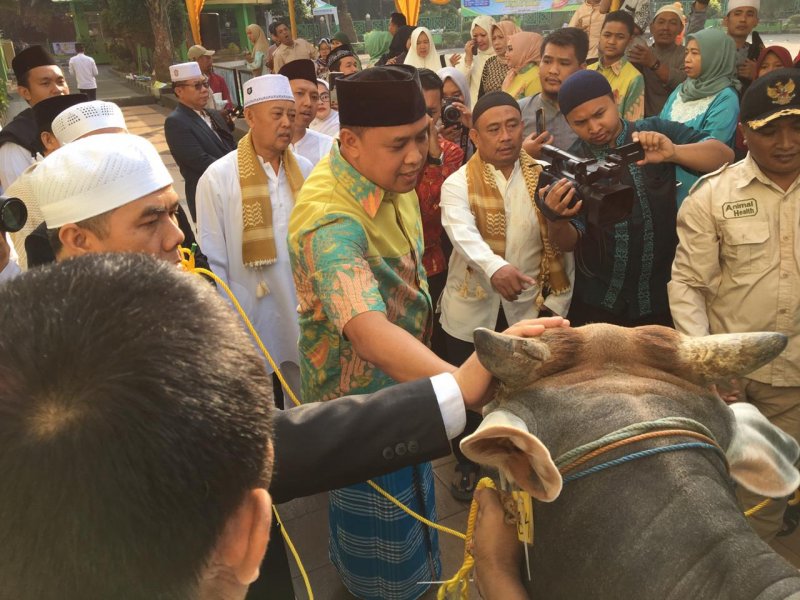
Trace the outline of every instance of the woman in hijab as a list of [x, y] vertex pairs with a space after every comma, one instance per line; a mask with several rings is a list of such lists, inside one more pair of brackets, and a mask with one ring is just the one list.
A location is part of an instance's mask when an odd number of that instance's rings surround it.
[[364, 37], [365, 50], [369, 55], [368, 67], [375, 66], [384, 54], [386, 54], [389, 50], [392, 39], [392, 35], [387, 31], [382, 31], [374, 30], [367, 33]]
[[500, 90], [508, 72], [509, 68], [506, 59], [506, 51], [510, 37], [520, 31], [516, 24], [509, 20], [503, 20], [491, 26], [491, 41], [495, 56], [488, 57], [483, 69], [479, 91], [479, 95], [494, 91]]
[[327, 38], [321, 38], [318, 43], [318, 57], [315, 62], [317, 78], [323, 78], [323, 79], [327, 77], [329, 70], [327, 61], [331, 51], [331, 41]]
[[450, 59], [451, 64], [461, 70], [469, 84], [469, 89], [472, 102], [469, 108], [473, 108], [480, 95], [480, 89], [483, 72], [486, 61], [495, 54], [491, 44], [491, 31], [495, 21], [491, 16], [479, 16], [473, 20], [470, 30], [471, 40], [466, 43], [464, 58], [459, 54], [453, 54]]
[[436, 71], [444, 66], [444, 62], [443, 57], [440, 57], [434, 43], [430, 30], [425, 27], [417, 27], [413, 32], [410, 39], [410, 46], [403, 64], [414, 66], [418, 69], [425, 68]]
[[460, 110], [462, 118], [460, 123], [449, 123], [443, 117], [442, 126], [439, 132], [444, 138], [458, 145], [464, 152], [464, 163], [473, 155], [473, 146], [469, 139], [469, 128], [471, 124], [471, 112], [470, 107], [471, 99], [468, 85], [465, 76], [455, 67], [446, 67], [438, 70], [437, 74], [443, 82], [442, 96], [444, 105], [455, 103], [455, 107]]
[[251, 52], [246, 54], [247, 62], [246, 67], [252, 72], [253, 76], [258, 76], [269, 73], [269, 69], [266, 63], [269, 51], [269, 40], [261, 27], [256, 24], [249, 24], [246, 29], [246, 34], [253, 47]]
[[785, 47], [774, 45], [762, 49], [756, 63], [756, 78], [760, 77], [774, 70], [785, 68], [793, 68], [793, 63], [789, 52]]
[[[685, 67], [687, 79], [672, 92], [660, 114], [660, 118], [681, 123], [702, 132], [733, 147], [734, 138], [739, 111], [738, 82], [735, 64], [736, 56], [735, 42], [724, 31], [717, 29], [706, 29], [687, 36]], [[698, 177], [678, 167], [677, 178], [681, 184], [678, 188], [677, 197], [679, 207]]]
[[386, 60], [382, 63], [387, 65], [398, 64], [404, 64], [407, 51], [410, 45], [410, 39], [415, 27], [406, 25], [399, 28], [390, 45], [389, 53], [386, 56]]
[[508, 93], [518, 100], [541, 92], [541, 85], [538, 66], [541, 55], [541, 47], [543, 38], [539, 33], [521, 32], [510, 37], [505, 57], [509, 71], [503, 83], [502, 90]]

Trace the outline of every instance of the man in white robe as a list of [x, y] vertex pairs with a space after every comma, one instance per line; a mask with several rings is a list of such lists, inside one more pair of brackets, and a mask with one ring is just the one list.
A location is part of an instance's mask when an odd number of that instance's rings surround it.
[[[214, 162], [199, 179], [196, 195], [198, 238], [213, 271], [229, 285], [293, 392], [300, 395], [298, 343], [299, 334], [296, 295], [286, 242], [289, 218], [299, 186], [313, 168], [305, 158], [295, 156], [288, 147], [292, 137], [292, 123], [296, 116], [294, 96], [288, 79], [281, 75], [264, 75], [250, 80], [245, 87], [245, 118], [251, 130], [240, 142], [237, 149]], [[253, 230], [253, 221], [260, 221], [254, 211], [263, 210], [271, 220], [272, 255], [249, 256], [248, 245], [263, 237]], [[264, 172], [249, 175], [261, 178], [263, 190], [243, 197], [242, 190], [248, 175], [242, 176], [240, 166], [248, 151], [254, 151], [258, 161], [251, 162]], [[245, 211], [249, 219], [242, 218]]]
[[312, 60], [295, 60], [286, 64], [281, 68], [280, 73], [288, 78], [294, 95], [297, 113], [294, 124], [291, 148], [293, 152], [307, 159], [315, 166], [323, 157], [328, 155], [333, 143], [332, 137], [309, 128], [310, 124], [316, 117], [320, 99], [317, 84], [315, 64]]

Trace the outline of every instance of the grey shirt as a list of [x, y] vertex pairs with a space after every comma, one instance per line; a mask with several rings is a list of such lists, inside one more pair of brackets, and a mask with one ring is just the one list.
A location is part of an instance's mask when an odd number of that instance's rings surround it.
[[556, 103], [546, 98], [543, 94], [539, 93], [531, 97], [524, 98], [519, 102], [524, 128], [524, 136], [527, 137], [536, 131], [536, 124], [535, 117], [536, 111], [540, 108], [544, 109], [545, 128], [554, 138], [553, 145], [562, 150], [568, 150], [578, 137], [569, 126]]
[[654, 71], [647, 67], [640, 67], [645, 83], [645, 116], [659, 116], [669, 96], [678, 85], [686, 79], [686, 74], [684, 70], [685, 48], [674, 43], [673, 46], [666, 49], [662, 49], [655, 45], [651, 46], [654, 54], [661, 64], [668, 66], [669, 70], [668, 82], [664, 83]]

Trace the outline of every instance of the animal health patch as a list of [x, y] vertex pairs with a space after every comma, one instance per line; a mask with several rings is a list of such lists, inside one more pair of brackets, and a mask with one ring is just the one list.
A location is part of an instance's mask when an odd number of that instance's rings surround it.
[[754, 199], [749, 199], [733, 202], [727, 202], [722, 205], [722, 211], [723, 217], [727, 219], [747, 217], [751, 217], [757, 215], [758, 211], [757, 201]]

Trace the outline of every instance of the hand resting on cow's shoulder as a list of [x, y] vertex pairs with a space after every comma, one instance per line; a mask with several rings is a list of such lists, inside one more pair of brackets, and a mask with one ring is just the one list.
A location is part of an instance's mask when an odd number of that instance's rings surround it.
[[[539, 338], [523, 339], [478, 329], [475, 334], [476, 351], [483, 365], [501, 381], [495, 400], [485, 408], [483, 425], [460, 445], [471, 460], [498, 468], [507, 479], [534, 496], [535, 543], [531, 551], [532, 582], [528, 586], [531, 597], [553, 599], [594, 598], [764, 600], [800, 596], [799, 572], [771, 550], [750, 528], [733, 492], [734, 483], [771, 498], [789, 495], [800, 483], [800, 474], [794, 466], [800, 455], [798, 444], [746, 403], [727, 405], [709, 388], [712, 384], [747, 374], [776, 357], [786, 346], [786, 336], [774, 333], [749, 333], [690, 338], [670, 329], [654, 326], [625, 329], [600, 323], [579, 328], [547, 330]], [[662, 437], [636, 439], [623, 447], [614, 447], [562, 476], [563, 454], [634, 424], [667, 431]], [[638, 453], [642, 456], [602, 470], [582, 471]], [[679, 420], [681, 427], [656, 427], [654, 422]], [[700, 443], [690, 433], [703, 431], [710, 443]], [[482, 570], [476, 553], [476, 572]]]

